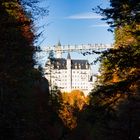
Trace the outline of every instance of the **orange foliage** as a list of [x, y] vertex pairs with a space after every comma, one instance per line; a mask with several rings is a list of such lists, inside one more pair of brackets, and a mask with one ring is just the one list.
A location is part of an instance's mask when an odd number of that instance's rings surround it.
[[88, 101], [87, 102], [87, 97], [84, 96], [84, 93], [78, 90], [75, 90], [70, 93], [66, 93], [66, 92], [61, 94], [62, 101], [60, 110], [59, 111], [59, 116], [62, 120], [65, 125], [66, 126], [71, 129], [75, 128], [77, 125], [77, 118], [76, 114], [77, 114], [83, 109], [84, 105], [87, 105]]
[[[32, 31], [31, 21], [29, 17], [27, 17], [25, 11], [24, 12], [22, 5], [21, 7], [21, 3], [14, 2], [12, 3], [8, 2], [10, 3], [7, 3], [6, 7], [9, 9], [7, 10], [9, 14], [15, 18], [17, 22], [22, 33], [23, 37], [25, 37], [27, 40], [28, 41], [32, 44], [32, 43], [34, 36], [34, 35]], [[12, 11], [11, 8], [11, 7], [13, 7]]]

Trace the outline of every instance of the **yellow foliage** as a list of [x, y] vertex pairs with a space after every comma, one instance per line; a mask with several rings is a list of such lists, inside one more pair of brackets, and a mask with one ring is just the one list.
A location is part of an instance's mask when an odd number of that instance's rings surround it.
[[70, 105], [75, 108], [78, 108], [79, 110], [83, 110], [82, 109], [85, 104], [88, 104], [87, 96], [86, 98], [84, 94], [82, 91], [78, 90], [74, 90], [70, 93], [65, 93], [67, 92], [63, 93], [62, 94], [62, 98], [64, 103], [68, 103]]
[[121, 46], [125, 45], [123, 46], [128, 45], [133, 45], [138, 43], [137, 40], [132, 33], [134, 32], [132, 31], [139, 31], [140, 30], [140, 26], [137, 25], [136, 28], [133, 28], [129, 25], [125, 25], [127, 26], [117, 28], [115, 32], [115, 47]]
[[66, 126], [71, 129], [75, 128], [77, 125], [77, 116], [75, 114], [80, 112], [83, 108], [85, 104], [86, 106], [88, 103], [88, 97], [85, 97], [83, 92], [78, 90], [74, 90], [70, 93], [67, 93], [65, 92], [61, 94], [62, 101], [61, 106], [59, 112], [59, 116], [62, 120], [65, 125]]

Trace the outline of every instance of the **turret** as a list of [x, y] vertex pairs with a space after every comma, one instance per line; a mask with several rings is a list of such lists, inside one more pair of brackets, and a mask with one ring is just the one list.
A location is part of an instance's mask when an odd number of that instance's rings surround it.
[[61, 45], [60, 41], [59, 41], [55, 48], [56, 54], [56, 58], [62, 58], [62, 54]]
[[71, 60], [70, 53], [68, 53], [67, 58], [67, 91], [70, 92], [72, 88], [72, 73], [71, 64]]

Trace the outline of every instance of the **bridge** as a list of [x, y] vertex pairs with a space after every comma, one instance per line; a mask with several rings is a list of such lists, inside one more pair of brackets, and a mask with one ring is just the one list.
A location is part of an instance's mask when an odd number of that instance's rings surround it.
[[88, 51], [88, 53], [92, 52], [91, 53], [96, 51], [96, 54], [99, 50], [100, 51], [113, 48], [113, 44], [89, 44], [73, 45], [61, 45], [60, 40], [57, 45], [52, 46], [48, 46], [40, 49], [37, 49], [36, 55], [37, 59], [41, 59], [43, 58], [52, 51], [54, 52], [56, 58], [61, 58], [63, 53], [73, 52], [82, 53], [83, 53], [83, 55], [87, 53]]
[[102, 50], [106, 49], [113, 48], [113, 44], [89, 44], [83, 45], [85, 44], [79, 45], [61, 45], [59, 42], [58, 45], [50, 46], [48, 46], [44, 49], [41, 50], [48, 53], [51, 51], [55, 52], [55, 53], [59, 52], [63, 53], [68, 52], [81, 52], [95, 50]]

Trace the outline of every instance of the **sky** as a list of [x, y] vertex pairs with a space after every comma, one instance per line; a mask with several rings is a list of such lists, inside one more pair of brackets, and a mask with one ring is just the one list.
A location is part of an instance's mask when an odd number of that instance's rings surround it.
[[[105, 23], [106, 22], [101, 20], [101, 16], [94, 13], [92, 9], [97, 7], [99, 4], [101, 7], [105, 7], [109, 6], [108, 0], [44, 0], [42, 4], [42, 6], [48, 7], [49, 11], [49, 15], [47, 15], [38, 20], [38, 25], [41, 26], [43, 25], [43, 33], [39, 41], [39, 45], [44, 48], [44, 47], [51, 46], [55, 45], [60, 41], [62, 45], [69, 45], [78, 44], [76, 45], [85, 44], [91, 44], [98, 43], [109, 44], [113, 43], [113, 34], [111, 33], [106, 30], [110, 27]], [[72, 57], [73, 58], [77, 58], [88, 59], [91, 63], [98, 56], [89, 56], [83, 57], [83, 55], [81, 54], [71, 53]], [[93, 66], [96, 67], [95, 73], [97, 73], [98, 66]], [[43, 61], [41, 62], [46, 62], [46, 57]]]
[[60, 40], [61, 44], [65, 45], [70, 44], [80, 44], [99, 43], [103, 43], [107, 44], [109, 43], [113, 43], [113, 35], [112, 33], [107, 31], [108, 27], [109, 26], [105, 23], [106, 22], [101, 20], [101, 16], [94, 13], [92, 9], [97, 7], [97, 5], [99, 5], [105, 8], [108, 4], [107, 0], [44, 0], [44, 1], [43, 5], [47, 5], [49, 8], [49, 15], [43, 18], [40, 22], [42, 25], [45, 24], [43, 33], [42, 40], [45, 40], [40, 44], [43, 46], [51, 45], [55, 45]]

